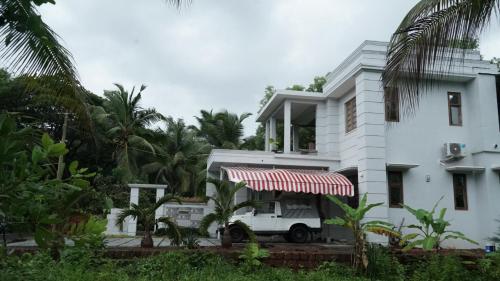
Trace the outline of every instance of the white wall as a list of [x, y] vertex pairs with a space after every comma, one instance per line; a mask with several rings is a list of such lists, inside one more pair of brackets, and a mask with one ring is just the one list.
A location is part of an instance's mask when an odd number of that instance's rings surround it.
[[[500, 205], [490, 198], [500, 198], [500, 184], [497, 174], [489, 169], [495, 162], [500, 164], [500, 153], [491, 151], [487, 156], [478, 156], [478, 152], [493, 146], [494, 142], [500, 142], [496, 104], [496, 94], [491, 86], [491, 75], [468, 83], [448, 82], [438, 82], [432, 90], [420, 100], [419, 108], [416, 115], [402, 120], [398, 123], [388, 123], [386, 127], [387, 137], [387, 145], [386, 156], [389, 163], [412, 163], [420, 165], [409, 170], [403, 174], [404, 194], [405, 203], [417, 208], [430, 209], [440, 197], [445, 196], [439, 207], [448, 209], [446, 218], [451, 221], [451, 229], [462, 231], [468, 236], [484, 244], [495, 228], [494, 217], [500, 215]], [[486, 168], [486, 173], [467, 176], [468, 211], [455, 210], [453, 194], [452, 174], [446, 171], [444, 165], [455, 165], [482, 166]], [[462, 108], [463, 126], [449, 126], [447, 94], [449, 91], [460, 92], [462, 97]], [[466, 144], [469, 155], [462, 160], [452, 163], [441, 164], [443, 144], [447, 142], [457, 142]], [[399, 224], [404, 216], [406, 224], [416, 222], [405, 210], [396, 208], [389, 208], [389, 216], [394, 224]], [[454, 241], [448, 246], [459, 247], [478, 247], [461, 241]], [[426, 182], [426, 176], [430, 176], [430, 182]], [[495, 98], [494, 105], [491, 97]]]
[[[337, 111], [338, 109], [338, 116], [336, 116], [338, 119], [338, 145], [339, 145], [338, 149], [341, 162], [341, 168], [349, 167], [353, 166], [357, 166], [358, 158], [358, 151], [359, 133], [357, 129], [354, 130], [347, 133], [345, 131], [345, 103], [356, 95], [355, 89], [351, 89], [347, 94], [338, 100]], [[331, 145], [335, 145], [337, 143], [333, 142]]]

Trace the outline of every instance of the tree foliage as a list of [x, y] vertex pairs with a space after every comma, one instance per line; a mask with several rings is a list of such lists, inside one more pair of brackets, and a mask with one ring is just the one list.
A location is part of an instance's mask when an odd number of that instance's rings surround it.
[[384, 87], [399, 88], [400, 100], [405, 113], [410, 114], [414, 112], [418, 105], [421, 94], [428, 88], [432, 86], [433, 79], [450, 71], [452, 60], [442, 58], [448, 56], [463, 59], [467, 49], [477, 47], [477, 39], [482, 31], [488, 26], [494, 15], [498, 16], [500, 1], [496, 0], [479, 1], [475, 0], [421, 0], [409, 11], [392, 36], [389, 45], [386, 66], [382, 76]]
[[155, 150], [153, 146], [148, 140], [148, 134], [151, 132], [146, 128], [165, 118], [153, 108], [142, 108], [140, 104], [142, 93], [147, 87], [142, 85], [136, 95], [135, 86], [129, 94], [121, 84], [115, 84], [118, 90], [106, 91], [104, 93], [105, 99], [102, 106], [97, 106], [93, 107], [92, 113], [97, 123], [103, 128], [104, 132], [103, 137], [105, 142], [111, 143], [114, 147], [113, 158], [117, 164], [116, 172], [123, 182], [128, 182], [139, 174], [139, 168], [137, 164], [138, 154], [142, 154], [146, 153], [155, 154]]
[[242, 145], [243, 129], [243, 121], [252, 115], [249, 113], [244, 113], [238, 116], [237, 114], [231, 113], [226, 110], [214, 113], [213, 111], [200, 110], [201, 117], [196, 117], [200, 127], [192, 127], [197, 132], [198, 136], [205, 139], [213, 148], [237, 149]]
[[[226, 244], [230, 246], [229, 225], [231, 218], [235, 212], [241, 209], [249, 207], [257, 207], [258, 202], [251, 200], [244, 201], [234, 205], [235, 194], [242, 189], [246, 188], [246, 183], [240, 182], [233, 185], [227, 181], [210, 178], [206, 180], [215, 186], [215, 194], [209, 198], [215, 205], [214, 211], [203, 218], [200, 224], [200, 231], [203, 233], [207, 233], [208, 228], [214, 223], [218, 223], [218, 226], [223, 226], [225, 231], [224, 233], [223, 244]], [[243, 225], [244, 231], [249, 229]], [[238, 222], [239, 224], [243, 224], [242, 222]], [[251, 236], [253, 234], [247, 233]]]
[[449, 239], [457, 239], [464, 240], [477, 245], [478, 243], [468, 238], [462, 233], [458, 231], [448, 230], [450, 222], [444, 219], [447, 209], [445, 208], [441, 209], [438, 216], [434, 217], [438, 205], [442, 198], [434, 205], [431, 211], [429, 211], [422, 209], [414, 209], [406, 205], [402, 206], [417, 219], [420, 225], [408, 225], [406, 228], [419, 231], [402, 236], [401, 245], [405, 246], [402, 250], [409, 250], [416, 247], [421, 247], [426, 250], [440, 249], [443, 242]]
[[210, 148], [208, 144], [196, 136], [196, 132], [187, 126], [182, 119], [175, 120], [170, 117], [166, 119], [167, 126], [165, 131], [158, 130], [156, 138], [153, 145], [157, 154], [152, 158], [152, 162], [146, 164], [142, 166], [143, 172], [153, 176], [154, 182], [167, 184], [170, 191], [175, 194], [194, 194], [200, 191], [204, 191], [204, 187], [206, 174], [206, 161]]
[[327, 198], [341, 208], [344, 212], [343, 216], [325, 220], [324, 224], [331, 224], [341, 226], [350, 229], [353, 234], [355, 242], [353, 260], [352, 260], [354, 268], [359, 270], [364, 269], [368, 266], [368, 260], [366, 254], [366, 240], [365, 236], [369, 232], [376, 234], [388, 236], [399, 236], [399, 233], [393, 230], [393, 225], [384, 221], [365, 221], [365, 215], [372, 209], [383, 204], [383, 203], [367, 204], [367, 196], [365, 193], [357, 208], [353, 208], [336, 197], [328, 194]]
[[161, 217], [156, 220], [156, 210], [160, 208], [163, 204], [174, 201], [181, 205], [181, 200], [177, 197], [169, 194], [164, 196], [156, 201], [155, 203], [149, 206], [141, 206], [132, 203], [129, 209], [125, 209], [117, 216], [117, 224], [120, 225], [124, 223], [127, 217], [130, 217], [139, 221], [144, 225], [144, 235], [141, 241], [141, 247], [149, 248], [154, 247], [151, 232], [153, 226], [158, 223], [163, 224], [173, 245], [180, 245], [182, 239], [180, 229], [172, 218], [168, 217]]

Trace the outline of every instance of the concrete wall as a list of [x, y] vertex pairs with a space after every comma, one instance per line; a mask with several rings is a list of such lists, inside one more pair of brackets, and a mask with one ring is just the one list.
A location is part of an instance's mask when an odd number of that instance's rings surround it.
[[[358, 154], [359, 132], [357, 128], [347, 133], [346, 134], [345, 127], [345, 103], [356, 95], [355, 89], [351, 89], [348, 93], [338, 100], [337, 107], [338, 115], [333, 117], [337, 117], [338, 130], [337, 134], [338, 138], [338, 149], [341, 162], [341, 168], [349, 167], [358, 165]], [[332, 147], [337, 143], [332, 142]], [[357, 120], [358, 124], [359, 126], [359, 120]], [[336, 148], [330, 148], [333, 150]]]
[[[386, 138], [387, 144], [386, 157], [388, 163], [414, 163], [420, 165], [403, 173], [404, 197], [405, 203], [417, 208], [430, 209], [440, 197], [445, 196], [439, 206], [448, 209], [446, 218], [452, 222], [452, 229], [461, 231], [484, 246], [487, 238], [492, 235], [496, 227], [494, 219], [500, 217], [500, 206], [494, 198], [500, 198], [500, 187], [499, 176], [489, 168], [493, 165], [500, 163], [500, 150], [493, 150], [494, 144], [500, 143], [500, 135], [496, 105], [496, 95], [493, 76], [480, 74], [477, 79], [469, 82], [438, 82], [432, 90], [421, 99], [419, 109], [413, 117], [407, 118], [398, 123], [387, 123], [386, 128]], [[468, 210], [455, 210], [453, 194], [452, 174], [446, 171], [444, 167], [452, 165], [482, 166], [486, 168], [485, 174], [467, 175]], [[462, 97], [462, 108], [463, 126], [449, 126], [447, 92], [460, 92]], [[441, 163], [443, 145], [447, 142], [465, 143], [469, 154], [464, 159], [451, 163]], [[390, 220], [397, 225], [404, 216], [406, 224], [416, 222], [404, 209], [390, 208], [389, 213]], [[477, 247], [466, 242], [454, 241], [448, 246], [459, 247]], [[430, 182], [426, 182], [426, 176], [430, 176]]]

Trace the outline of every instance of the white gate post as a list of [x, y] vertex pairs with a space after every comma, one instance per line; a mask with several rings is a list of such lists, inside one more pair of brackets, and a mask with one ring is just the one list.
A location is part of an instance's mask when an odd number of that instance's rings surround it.
[[[163, 188], [156, 188], [156, 202], [158, 202], [165, 194], [165, 189]], [[163, 205], [155, 211], [155, 219], [159, 219], [160, 217], [164, 216], [164, 207]], [[162, 223], [158, 223], [158, 228], [162, 228], [166, 226]]]
[[[137, 220], [130, 217], [128, 218], [127, 229], [127, 234], [131, 236], [136, 236]], [[139, 188], [137, 187], [131, 187], [130, 192], [130, 205], [134, 204], [138, 205], [139, 201]]]

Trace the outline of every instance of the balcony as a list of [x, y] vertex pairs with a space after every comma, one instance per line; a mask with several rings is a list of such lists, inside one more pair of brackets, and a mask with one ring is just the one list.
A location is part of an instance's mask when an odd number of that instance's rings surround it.
[[316, 132], [317, 106], [324, 98], [322, 93], [309, 93], [294, 91], [282, 91], [277, 93], [259, 113], [257, 120], [263, 123], [266, 129], [265, 134], [265, 151], [271, 151], [276, 153], [291, 154], [317, 155], [316, 144]]

